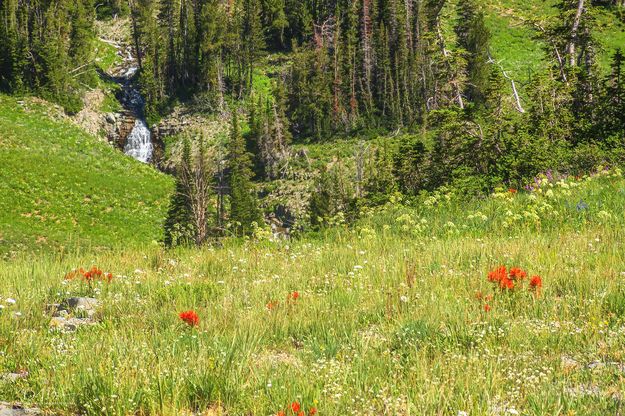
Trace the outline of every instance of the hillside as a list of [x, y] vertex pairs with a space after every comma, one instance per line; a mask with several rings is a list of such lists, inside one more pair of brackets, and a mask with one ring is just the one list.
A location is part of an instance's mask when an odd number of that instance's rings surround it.
[[[532, 192], [501, 190], [481, 201], [467, 203], [455, 193], [439, 192], [415, 206], [397, 200], [367, 214], [353, 227], [338, 227], [296, 241], [272, 241], [262, 236], [243, 244], [227, 242], [224, 248], [164, 250], [158, 248], [32, 259], [26, 256], [0, 263], [0, 373], [14, 374], [15, 382], [0, 382], [0, 397], [64, 415], [297, 415], [300, 407], [308, 415], [527, 415], [618, 415], [625, 386], [623, 379], [624, 279], [625, 180], [618, 169], [580, 178], [537, 178]], [[47, 308], [72, 296], [94, 296], [98, 305], [51, 319]], [[94, 264], [113, 275], [108, 283], [67, 273], [79, 267], [89, 268]], [[487, 276], [501, 265], [513, 270], [512, 288]], [[186, 314], [187, 325], [177, 314], [190, 310], [198, 315]]]
[[149, 166], [143, 165], [71, 124], [58, 110], [46, 102], [32, 98], [18, 99], [0, 94], [0, 253], [5, 255], [15, 251], [46, 251], [51, 248], [67, 250], [130, 246], [158, 241], [162, 234], [162, 226], [172, 187], [172, 180]]

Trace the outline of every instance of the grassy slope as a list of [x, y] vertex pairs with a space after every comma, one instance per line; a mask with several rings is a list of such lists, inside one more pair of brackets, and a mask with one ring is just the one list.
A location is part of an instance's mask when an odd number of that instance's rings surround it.
[[[614, 397], [624, 391], [625, 297], [625, 233], [625, 181], [618, 175], [604, 175], [590, 179], [543, 186], [543, 192], [532, 195], [503, 193], [476, 203], [461, 203], [452, 195], [436, 195], [418, 209], [393, 205], [366, 217], [354, 230], [336, 228], [315, 239], [278, 243], [262, 241], [216, 249], [169, 251], [155, 249], [59, 258], [18, 259], [0, 264], [0, 357], [0, 372], [28, 370], [29, 377], [16, 383], [0, 383], [0, 398], [30, 402], [66, 414], [103, 415], [153, 414], [272, 415], [294, 400], [319, 408], [319, 415], [456, 415], [460, 410], [472, 415], [502, 415], [513, 408], [523, 415], [617, 415], [620, 404]], [[69, 335], [50, 331], [43, 306], [68, 296], [91, 294], [101, 299], [100, 324]], [[498, 264], [517, 265], [545, 279], [540, 298], [524, 289], [509, 295], [493, 289], [485, 274]], [[67, 270], [95, 263], [117, 275], [111, 284], [97, 285], [93, 292], [83, 282], [62, 280]], [[194, 308], [202, 320], [198, 329], [185, 328], [177, 319], [177, 312]], [[488, 314], [474, 297], [477, 291], [495, 295]], [[301, 299], [287, 304], [287, 292], [299, 291]], [[200, 413], [218, 402], [225, 412]], [[266, 305], [274, 300], [279, 304], [271, 311]], [[9, 296], [17, 300], [14, 306], [5, 301]]]
[[[522, 83], [528, 80], [531, 72], [539, 71], [546, 65], [543, 61], [545, 55], [541, 43], [535, 39], [536, 33], [527, 22], [533, 19], [539, 21], [555, 14], [553, 6], [557, 0], [487, 0], [485, 8], [487, 23], [492, 33], [492, 50], [494, 56], [510, 74], [514, 78]], [[597, 22], [599, 27], [597, 38], [602, 48], [598, 60], [602, 70], [607, 71], [612, 56], [616, 48], [625, 46], [625, 25], [610, 11], [598, 8]]]
[[80, 245], [98, 247], [120, 246], [135, 243], [146, 243], [160, 238], [162, 223], [173, 181], [148, 166], [138, 163], [107, 144], [88, 135], [65, 121], [56, 121], [45, 114], [46, 103], [38, 104], [36, 100], [25, 99], [25, 108], [14, 98], [0, 95], [0, 254], [13, 250]]

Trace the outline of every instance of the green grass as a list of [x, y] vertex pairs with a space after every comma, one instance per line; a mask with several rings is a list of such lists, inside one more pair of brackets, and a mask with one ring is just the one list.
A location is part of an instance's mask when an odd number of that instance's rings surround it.
[[55, 120], [49, 116], [49, 105], [33, 99], [19, 100], [0, 94], [0, 212], [0, 254], [24, 250], [46, 250], [50, 247], [119, 247], [136, 243], [143, 244], [160, 239], [162, 222], [166, 211], [173, 180], [148, 166], [141, 164], [126, 156], [106, 143], [88, 135], [64, 120]]
[[[172, 415], [185, 414], [272, 415], [297, 400], [306, 408], [317, 407], [320, 415], [457, 415], [459, 411], [472, 415], [513, 414], [511, 408], [523, 415], [618, 415], [623, 388], [625, 328], [625, 254], [625, 181], [618, 171], [577, 180], [542, 183], [542, 191], [531, 194], [502, 192], [480, 201], [468, 202], [442, 191], [410, 207], [398, 201], [366, 214], [354, 228], [339, 227], [295, 241], [252, 240], [245, 242], [225, 241], [225, 247], [168, 251], [151, 246], [138, 250], [62, 256], [51, 254], [34, 259], [24, 256], [0, 264], [0, 372], [28, 371], [29, 376], [14, 383], [0, 383], [0, 398], [30, 403], [61, 414], [108, 415]], [[68, 334], [49, 330], [44, 306], [74, 295], [93, 295], [102, 301], [95, 325]], [[497, 290], [485, 278], [489, 270], [501, 264], [521, 267], [542, 277], [545, 284], [538, 298], [525, 288], [509, 294]], [[64, 281], [63, 275], [74, 268], [94, 264], [114, 273], [113, 282], [89, 286], [79, 280]], [[184, 327], [176, 314], [193, 308], [202, 319], [198, 328]], [[474, 298], [477, 291], [493, 296], [490, 313]], [[301, 297], [288, 302], [287, 295], [297, 290]], [[270, 311], [266, 304], [278, 302]]]

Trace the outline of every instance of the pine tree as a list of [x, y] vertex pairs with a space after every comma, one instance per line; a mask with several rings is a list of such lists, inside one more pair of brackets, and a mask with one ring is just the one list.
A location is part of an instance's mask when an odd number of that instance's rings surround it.
[[254, 68], [262, 52], [266, 47], [263, 27], [261, 21], [261, 8], [259, 0], [243, 0], [244, 8], [244, 13], [241, 32], [241, 38], [243, 41], [243, 58], [244, 69], [246, 76], [244, 87], [249, 91], [252, 87]]
[[490, 74], [489, 63], [489, 51], [490, 33], [485, 24], [483, 12], [480, 10], [476, 0], [467, 0], [459, 3], [459, 8], [458, 12], [459, 16], [455, 29], [458, 39], [458, 45], [466, 51], [467, 69], [467, 79], [466, 94], [470, 101], [478, 105], [482, 105], [485, 100], [484, 95], [488, 87], [488, 79]]
[[191, 149], [190, 140], [184, 139], [181, 159], [176, 168], [176, 173], [175, 190], [171, 197], [168, 213], [165, 223], [164, 244], [169, 247], [181, 245], [188, 245], [193, 243], [195, 232], [192, 219], [191, 196], [193, 191], [189, 176], [189, 172], [192, 170]]
[[228, 158], [230, 172], [229, 173], [230, 201], [230, 220], [234, 228], [234, 232], [238, 235], [246, 235], [253, 231], [255, 225], [260, 225], [262, 220], [255, 194], [254, 187], [251, 178], [253, 177], [251, 155], [247, 152], [245, 141], [239, 130], [238, 117], [235, 110], [233, 110], [231, 132], [228, 148], [229, 153]]

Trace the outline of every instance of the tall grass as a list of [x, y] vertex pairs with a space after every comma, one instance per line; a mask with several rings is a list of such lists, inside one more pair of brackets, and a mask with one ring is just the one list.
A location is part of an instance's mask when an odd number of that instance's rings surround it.
[[[395, 203], [368, 215], [354, 228], [335, 228], [319, 235], [294, 241], [227, 241], [224, 247], [167, 251], [156, 248], [92, 254], [44, 254], [37, 258], [18, 258], [0, 263], [0, 372], [28, 371], [29, 376], [14, 383], [0, 382], [0, 398], [31, 403], [62, 414], [111, 415], [148, 414], [163, 415], [188, 414], [271, 415], [298, 401], [307, 409], [316, 407], [321, 415], [457, 415], [526, 414], [531, 415], [618, 414], [623, 387], [625, 284], [623, 213], [625, 183], [617, 171], [581, 180], [543, 181], [541, 192], [515, 194], [506, 192], [470, 204], [440, 192], [418, 208]], [[95, 326], [68, 333], [50, 330], [44, 306], [74, 295], [93, 295], [102, 301]], [[544, 278], [540, 297], [525, 289], [503, 294], [485, 279], [489, 270], [501, 264], [521, 267]], [[89, 287], [81, 280], [63, 280], [68, 270], [94, 264], [115, 274], [113, 281]], [[199, 314], [201, 321], [197, 328], [185, 326], [176, 314], [191, 308]], [[494, 295], [489, 313], [474, 294]], [[298, 300], [287, 299], [295, 290], [300, 294]]]

